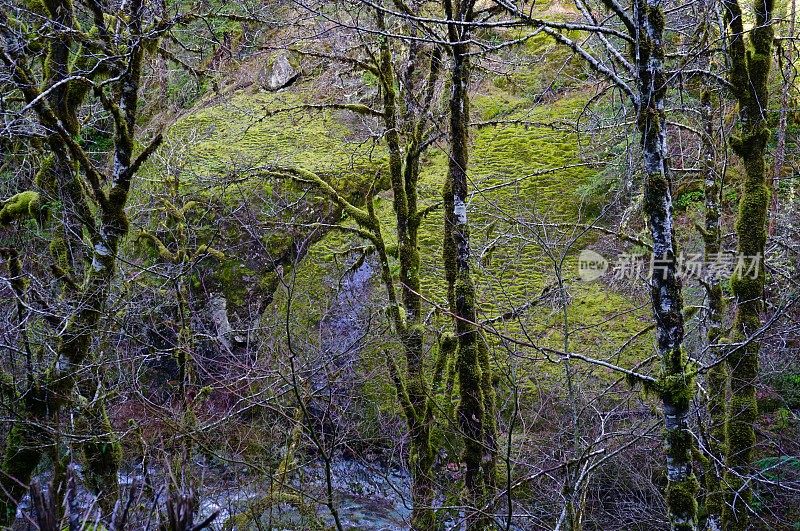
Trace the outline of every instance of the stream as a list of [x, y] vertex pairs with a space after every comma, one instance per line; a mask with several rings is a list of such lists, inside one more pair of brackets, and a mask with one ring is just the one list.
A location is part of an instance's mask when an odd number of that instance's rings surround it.
[[[369, 315], [374, 267], [369, 260], [365, 261], [341, 278], [335, 302], [320, 322], [320, 357], [323, 363], [311, 375], [313, 396], [323, 398], [312, 400], [309, 407], [326, 437], [336, 437], [336, 432], [346, 418], [363, 342], [369, 330]], [[331, 471], [335, 502], [342, 524], [346, 529], [395, 530], [408, 529], [410, 516], [410, 476], [404, 469], [390, 466], [378, 459], [352, 459], [335, 452], [332, 462]], [[230, 488], [204, 498], [200, 504], [198, 521], [219, 510], [214, 529], [220, 529], [227, 518], [245, 509], [248, 504], [263, 496], [263, 489], [249, 488]], [[302, 465], [292, 482], [292, 488], [314, 494], [317, 500], [325, 500], [326, 485], [324, 464], [320, 459]], [[301, 529], [309, 523], [296, 507], [284, 503], [273, 509], [261, 522], [274, 528]], [[329, 510], [322, 502], [316, 504], [316, 515], [327, 526], [333, 526], [334, 522]]]
[[[410, 479], [406, 471], [398, 468], [388, 468], [381, 464], [339, 457], [332, 464], [332, 483], [336, 505], [342, 524], [346, 529], [399, 530], [407, 529], [411, 513], [410, 506]], [[264, 493], [263, 489], [245, 488], [226, 489], [212, 495], [205, 496], [200, 504], [197, 522], [219, 510], [220, 512], [211, 528], [219, 530], [229, 517], [246, 509], [248, 504], [259, 499]], [[273, 529], [304, 529], [310, 524], [307, 515], [302, 515], [296, 507], [281, 503], [263, 515], [261, 523]], [[293, 481], [293, 486], [315, 496], [319, 500], [324, 499], [325, 485], [324, 466], [320, 461], [302, 467], [303, 481]], [[316, 515], [323, 524], [330, 527], [335, 524], [327, 507], [321, 503], [316, 503]]]

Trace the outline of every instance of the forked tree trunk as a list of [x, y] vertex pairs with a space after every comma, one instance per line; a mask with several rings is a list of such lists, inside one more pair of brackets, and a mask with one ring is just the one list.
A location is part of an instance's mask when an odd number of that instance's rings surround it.
[[[457, 369], [460, 396], [458, 419], [464, 442], [464, 451], [467, 524], [468, 529], [481, 529], [487, 527], [491, 519], [486, 515], [487, 495], [495, 487], [496, 429], [494, 418], [494, 391], [492, 386], [488, 347], [477, 323], [476, 294], [470, 270], [470, 248], [467, 212], [469, 133], [470, 110], [468, 93], [471, 68], [469, 57], [469, 25], [449, 24], [448, 29], [452, 59], [451, 67], [450, 122], [450, 152], [447, 178], [444, 191], [444, 259], [451, 310], [454, 316], [457, 344]], [[467, 22], [472, 21], [473, 0], [463, 0], [458, 2], [445, 1], [445, 10], [448, 20]]]
[[[28, 389], [22, 419], [14, 425], [8, 440], [0, 478], [0, 525], [11, 523], [15, 517], [16, 508], [45, 452], [53, 443], [41, 427], [57, 420], [60, 414], [74, 397], [77, 375], [90, 355], [90, 348], [104, 310], [114, 273], [118, 248], [129, 228], [125, 208], [135, 167], [133, 167], [134, 130], [138, 104], [138, 93], [144, 49], [140, 38], [143, 6], [141, 0], [129, 4], [130, 18], [129, 54], [120, 84], [118, 105], [120, 123], [115, 128], [114, 164], [110, 185], [104, 189], [99, 172], [72, 138], [65, 123], [70, 115], [60, 108], [61, 100], [52, 106], [39, 97], [38, 86], [23, 59], [18, 57], [12, 68], [13, 78], [27, 101], [33, 105], [43, 125], [53, 131], [61, 132], [62, 140], [69, 145], [71, 154], [86, 157], [81, 166], [98, 203], [99, 229], [92, 234], [93, 248], [81, 288], [69, 298], [71, 315], [55, 346], [57, 360], [53, 370]], [[117, 471], [121, 458], [119, 445], [111, 431], [102, 401], [95, 404], [97, 413], [95, 429], [84, 448], [94, 479], [101, 507], [107, 512], [118, 497]], [[61, 16], [72, 4], [56, 3], [53, 16]], [[144, 159], [161, 142], [159, 137], [143, 155]]]

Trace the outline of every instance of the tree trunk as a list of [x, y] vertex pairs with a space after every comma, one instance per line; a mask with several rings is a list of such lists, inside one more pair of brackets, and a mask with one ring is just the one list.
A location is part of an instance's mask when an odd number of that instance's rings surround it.
[[[412, 477], [412, 528], [416, 530], [432, 529], [435, 525], [433, 476], [431, 471], [434, 460], [434, 453], [431, 447], [431, 426], [433, 422], [433, 408], [431, 404], [431, 387], [425, 374], [424, 359], [424, 326], [422, 320], [418, 239], [419, 217], [417, 210], [417, 184], [419, 173], [419, 153], [416, 148], [426, 116], [422, 114], [416, 117], [420, 122], [411, 132], [411, 139], [404, 158], [400, 133], [404, 116], [400, 111], [401, 103], [397, 94], [398, 77], [393, 66], [393, 55], [388, 38], [384, 38], [380, 44], [379, 69], [386, 141], [389, 153], [389, 170], [393, 199], [400, 266], [399, 276], [403, 317], [394, 312], [395, 326], [402, 344], [406, 365], [405, 378], [401, 378], [395, 364], [390, 363], [399, 400], [404, 406], [406, 421], [410, 434], [410, 460]], [[381, 240], [379, 254], [383, 263], [383, 278], [392, 304], [398, 307], [391, 273], [386, 266], [388, 262], [379, 229], [375, 233]], [[379, 29], [385, 31], [384, 12], [376, 10], [376, 19]], [[422, 112], [429, 106], [433, 93], [429, 92], [426, 97]], [[434, 81], [439, 71], [434, 64], [431, 71]], [[412, 108], [405, 111], [414, 114]], [[370, 198], [367, 207], [371, 208]]]
[[[490, 519], [483, 514], [487, 498], [486, 487], [495, 485], [496, 438], [494, 420], [494, 400], [487, 346], [478, 326], [474, 284], [470, 272], [469, 228], [467, 218], [468, 162], [469, 122], [470, 118], [468, 93], [471, 68], [469, 57], [469, 45], [465, 42], [469, 37], [468, 26], [449, 24], [448, 29], [452, 58], [450, 107], [450, 154], [444, 195], [445, 211], [445, 260], [451, 308], [455, 321], [456, 336], [458, 344], [456, 365], [459, 382], [460, 400], [458, 410], [458, 419], [464, 441], [464, 451], [467, 524], [468, 529], [481, 529], [488, 526]], [[469, 22], [472, 18], [473, 3], [469, 0], [453, 4], [446, 2], [445, 8], [448, 19]]]
[[747, 341], [760, 327], [765, 275], [763, 264], [769, 207], [769, 190], [765, 165], [766, 149], [769, 132], [766, 120], [767, 90], [773, 40], [772, 15], [772, 0], [754, 0], [755, 24], [749, 35], [751, 50], [747, 50], [741, 10], [737, 0], [724, 0], [725, 17], [729, 30], [730, 77], [739, 105], [740, 136], [731, 138], [731, 147], [744, 163], [745, 174], [741, 189], [739, 211], [735, 226], [738, 238], [737, 254], [746, 267], [735, 271], [730, 284], [737, 306], [730, 340], [733, 344], [747, 342], [744, 346], [733, 351], [727, 358], [730, 374], [731, 396], [726, 417], [726, 461], [729, 471], [726, 475], [729, 497], [723, 511], [722, 528], [733, 530], [749, 528], [749, 506], [752, 496], [750, 488], [741, 479], [751, 473], [755, 436], [754, 423], [757, 416], [755, 385], [758, 372], [760, 345], [758, 340]]
[[639, 71], [639, 97], [638, 120], [644, 159], [644, 207], [653, 243], [654, 265], [650, 281], [652, 306], [655, 318], [658, 351], [662, 361], [658, 390], [663, 405], [665, 428], [665, 445], [668, 483], [666, 498], [671, 530], [688, 530], [697, 528], [697, 507], [696, 496], [699, 486], [692, 467], [693, 437], [688, 428], [689, 407], [694, 393], [694, 384], [686, 370], [687, 358], [682, 348], [684, 334], [683, 305], [680, 279], [677, 275], [673, 212], [670, 175], [666, 155], [666, 123], [664, 109], [666, 82], [663, 67], [664, 60], [663, 45], [664, 17], [661, 0], [638, 0], [636, 6], [637, 23], [639, 30], [637, 66]]
[[[726, 364], [713, 355], [710, 361], [713, 365], [707, 374], [709, 429], [706, 439], [707, 463], [705, 467], [705, 497], [704, 502], [706, 517], [705, 527], [709, 531], [721, 531], [721, 517], [724, 499], [721, 481], [721, 463], [723, 459], [725, 415], [728, 378]], [[703, 124], [702, 154], [703, 158], [705, 219], [702, 233], [704, 244], [704, 263], [710, 263], [716, 260], [721, 250], [720, 207], [720, 180], [717, 176], [713, 140], [714, 136], [712, 104], [710, 91], [705, 90], [701, 99], [701, 109]], [[705, 329], [706, 333], [705, 344], [713, 354], [717, 352], [722, 329], [723, 305], [721, 279], [716, 276], [707, 276], [704, 280], [706, 295]]]
[[[81, 166], [98, 203], [99, 230], [92, 234], [93, 248], [81, 288], [72, 294], [68, 303], [71, 313], [55, 347], [56, 359], [53, 369], [42, 380], [31, 385], [26, 393], [36, 402], [26, 404], [25, 418], [34, 424], [22, 422], [14, 427], [0, 474], [2, 484], [11, 486], [3, 495], [0, 511], [1, 524], [10, 524], [15, 515], [20, 493], [24, 493], [47, 445], [52, 443], [35, 425], [45, 425], [54, 421], [75, 396], [77, 375], [89, 357], [92, 342], [103, 314], [114, 274], [119, 244], [128, 231], [128, 221], [124, 211], [133, 175], [132, 160], [135, 121], [138, 104], [138, 93], [144, 49], [141, 38], [143, 9], [142, 0], [135, 0], [128, 5], [130, 18], [127, 61], [119, 82], [118, 119], [115, 129], [114, 162], [110, 185], [105, 190], [100, 180], [101, 174], [78, 145], [74, 143], [68, 123], [70, 118], [69, 93], [51, 105], [41, 99], [31, 72], [20, 56], [13, 66], [13, 79], [29, 104], [33, 105], [43, 125], [52, 131], [58, 132], [64, 144], [71, 147], [70, 153], [85, 157]], [[91, 471], [99, 471], [95, 485], [105, 500], [118, 498], [117, 467], [119, 463], [119, 445], [107, 421], [103, 402], [98, 405], [98, 417], [104, 425], [91, 440], [87, 448]], [[65, 16], [64, 10], [73, 8], [70, 3], [54, 3], [52, 17]], [[57, 54], [69, 52], [56, 43], [53, 48]], [[157, 140], [149, 148], [154, 149], [159, 144]], [[57, 64], [68, 64], [62, 57]]]
[[778, 127], [776, 137], [776, 145], [774, 157], [774, 168], [772, 182], [772, 214], [770, 218], [770, 234], [774, 233], [775, 220], [778, 210], [778, 195], [780, 180], [783, 175], [783, 167], [785, 162], [786, 146], [786, 139], [791, 91], [795, 88], [794, 42], [796, 11], [796, 0], [791, 0], [789, 8], [789, 22], [785, 54], [780, 45], [778, 49], [778, 57], [781, 68], [782, 79], [781, 96]]

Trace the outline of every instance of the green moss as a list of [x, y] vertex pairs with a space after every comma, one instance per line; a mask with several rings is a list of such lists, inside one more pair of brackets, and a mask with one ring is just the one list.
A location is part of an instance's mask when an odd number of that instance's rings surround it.
[[[203, 107], [178, 120], [168, 133], [167, 144], [189, 145], [183, 170], [191, 175], [226, 175], [233, 169], [244, 170], [259, 164], [296, 165], [337, 180], [339, 185], [351, 185], [353, 180], [372, 179], [375, 172], [368, 172], [383, 160], [381, 152], [353, 137], [353, 132], [338, 119], [342, 114], [329, 111], [281, 110], [294, 108], [307, 102], [303, 96], [291, 93], [249, 93], [241, 92], [224, 102]], [[256, 178], [254, 185], [262, 183]]]
[[699, 482], [692, 473], [685, 481], [679, 482], [670, 482], [666, 492], [666, 501], [672, 512], [673, 521], [671, 523], [671, 529], [677, 531], [690, 531], [696, 529], [693, 519], [688, 519], [689, 515], [693, 515], [697, 514], [697, 497], [699, 490]]
[[[523, 30], [511, 30], [502, 37], [509, 39], [525, 39], [523, 43], [506, 51], [501, 56], [501, 62], [510, 65], [508, 72], [494, 77], [492, 81], [493, 87], [500, 89], [507, 95], [516, 100], [516, 104], [528, 106], [532, 103], [537, 103], [544, 98], [551, 99], [560, 92], [578, 85], [584, 77], [584, 65], [581, 60], [576, 59], [567, 47], [557, 44], [554, 38], [543, 32], [531, 34], [529, 29]], [[566, 35], [574, 38], [577, 33], [567, 31]], [[481, 113], [486, 120], [496, 116]], [[553, 19], [556, 14], [548, 13], [548, 18]]]
[[700, 206], [704, 198], [703, 190], [692, 190], [684, 192], [677, 196], [675, 202], [676, 210], [685, 210], [694, 205]]
[[[729, 406], [730, 410], [730, 416], [727, 426], [727, 439], [729, 443], [737, 448], [747, 449], [748, 453], [754, 447], [756, 439], [754, 430], [751, 425], [757, 418], [757, 403], [754, 395], [750, 396], [735, 395], [731, 397]], [[735, 456], [735, 461], [744, 461], [743, 456]]]
[[37, 219], [42, 210], [39, 192], [28, 190], [16, 194], [7, 200], [3, 202], [0, 212], [0, 225], [7, 225], [14, 221], [30, 218]]
[[247, 283], [242, 281], [244, 277], [256, 277], [255, 272], [242, 264], [239, 260], [233, 259], [223, 260], [220, 264], [213, 268], [212, 278], [216, 281], [217, 286], [222, 292], [227, 300], [231, 305], [238, 306], [244, 305], [248, 291]]
[[[582, 199], [580, 187], [595, 174], [591, 168], [569, 168], [549, 174], [523, 179], [519, 183], [474, 196], [470, 205], [471, 245], [475, 258], [497, 235], [510, 232], [516, 216], [534, 216], [546, 213], [549, 220], [561, 223], [580, 220]], [[577, 140], [574, 135], [546, 127], [528, 127], [512, 125], [475, 129], [471, 158], [471, 186], [477, 189], [503, 184], [541, 169], [554, 168], [579, 162]], [[539, 297], [544, 287], [553, 281], [552, 266], [542, 259], [542, 249], [532, 241], [510, 240], [494, 245], [492, 260], [473, 270], [480, 318], [491, 318]], [[619, 346], [650, 323], [651, 315], [645, 310], [634, 310], [636, 304], [599, 283], [573, 282], [570, 288], [571, 303], [568, 309], [572, 342], [577, 351], [594, 356], [614, 352]], [[437, 209], [422, 221], [419, 233], [421, 280], [421, 293], [443, 306], [447, 306], [447, 285], [442, 263], [442, 211]], [[585, 104], [582, 98], [569, 98], [523, 114], [515, 108], [514, 98], [500, 90], [472, 97], [476, 113], [500, 112], [504, 118], [546, 122], [574, 120]], [[318, 286], [337, 252], [354, 245], [349, 239], [336, 232], [329, 234], [312, 252], [312, 256], [301, 266], [298, 279], [308, 286]], [[528, 334], [534, 334], [540, 344], [560, 349], [563, 344], [562, 318], [547, 301], [524, 314]], [[434, 151], [423, 162], [420, 183], [420, 202], [423, 206], [439, 200], [447, 166], [446, 155]], [[649, 353], [652, 343], [651, 334], [642, 334], [615, 362], [635, 364]], [[393, 239], [394, 214], [391, 201], [378, 198], [376, 208], [389, 247], [397, 246]], [[591, 236], [581, 240], [563, 268], [569, 278], [577, 271], [577, 251], [591, 241]], [[513, 336], [522, 332], [516, 320], [498, 325], [502, 332]], [[393, 394], [383, 397], [384, 409], [392, 409]], [[545, 366], [542, 384], [547, 385], [548, 373], [554, 366]], [[489, 350], [495, 348], [495, 340], [490, 336]], [[621, 314], [613, 320], [607, 316]], [[560, 377], [553, 372], [553, 381]]]
[[451, 354], [455, 352], [457, 345], [457, 339], [454, 334], [450, 333], [443, 333], [439, 339], [439, 347], [441, 352], [445, 353], [446, 359]]
[[690, 405], [696, 391], [693, 379], [683, 374], [669, 374], [659, 378], [656, 386], [662, 399], [679, 409], [686, 410]]
[[[577, 162], [576, 137], [545, 127], [528, 127], [511, 125], [481, 128], [473, 131], [474, 144], [471, 153], [471, 187], [477, 189], [501, 185], [536, 171]], [[472, 250], [480, 250], [497, 235], [510, 228], [509, 220], [497, 218], [521, 213], [548, 212], [552, 221], [568, 221], [577, 219], [581, 201], [576, 189], [594, 172], [586, 168], [573, 168], [522, 180], [515, 184], [473, 197], [470, 205], [471, 243]], [[542, 262], [533, 245], [524, 251], [515, 245], [497, 245], [488, 268], [475, 270], [475, 279], [479, 292], [480, 310], [490, 315], [499, 301], [511, 294], [514, 302], [536, 296], [546, 280], [547, 264]], [[506, 92], [491, 93], [474, 96], [472, 100], [477, 115], [502, 106], [504, 118], [548, 122], [573, 119], [585, 103], [579, 98], [556, 102], [547, 109], [538, 108], [532, 112], [523, 113], [505, 104], [509, 97]], [[420, 185], [420, 197], [423, 204], [439, 199], [448, 161], [444, 154], [434, 153], [423, 164]], [[437, 211], [425, 218], [420, 228], [419, 240], [422, 256], [442, 256], [442, 213]], [[444, 275], [439, 262], [427, 259], [422, 266], [422, 291], [440, 301], [445, 300], [444, 284], [438, 282]], [[506, 267], [510, 260], [518, 261], [514, 270]]]
[[[203, 264], [212, 274], [211, 280], [224, 292], [234, 310], [256, 291], [269, 296], [278, 284], [273, 268], [280, 263], [286, 270], [294, 260], [295, 238], [307, 238], [297, 227], [329, 217], [328, 222], [336, 220], [337, 210], [317, 192], [305, 193], [304, 188], [287, 181], [269, 180], [248, 171], [254, 167], [275, 164], [285, 166], [300, 166], [321, 176], [345, 197], [357, 204], [362, 204], [366, 189], [372, 184], [376, 171], [386, 160], [385, 152], [362, 139], [344, 123], [345, 112], [297, 109], [311, 99], [300, 93], [255, 93], [242, 91], [221, 102], [201, 103], [196, 110], [178, 120], [168, 131], [165, 147], [176, 156], [170, 161], [170, 169], [180, 175], [181, 194], [204, 205], [211, 205], [210, 210], [196, 215], [188, 223], [201, 242], [208, 242], [218, 248], [238, 249], [253, 236], [230, 218], [229, 211], [245, 209], [270, 229], [259, 236], [264, 245], [260, 254], [231, 252], [219, 265]], [[332, 263], [341, 248], [323, 244], [311, 259]], [[145, 176], [152, 175], [155, 182], [165, 170], [154, 161], [142, 170]], [[286, 210], [281, 201], [297, 202], [298, 208]], [[338, 235], [331, 235], [331, 241], [345, 241]], [[149, 194], [148, 189], [138, 189], [138, 194]], [[316, 229], [315, 234], [323, 234], [328, 229]]]
[[726, 19], [733, 37], [730, 57], [733, 64], [731, 78], [739, 104], [740, 131], [731, 142], [731, 147], [742, 160], [745, 170], [739, 199], [740, 203], [736, 226], [738, 241], [737, 253], [741, 256], [758, 259], [756, 274], [751, 276], [737, 272], [730, 281], [737, 304], [731, 337], [732, 341], [746, 343], [729, 357], [731, 395], [726, 422], [727, 464], [730, 470], [726, 475], [729, 497], [723, 511], [722, 522], [724, 528], [734, 530], [749, 528], [749, 505], [752, 500], [752, 492], [749, 486], [742, 485], [740, 478], [751, 473], [755, 439], [754, 423], [757, 415], [755, 384], [758, 371], [760, 345], [758, 341], [747, 339], [760, 327], [765, 277], [763, 264], [769, 203], [766, 168], [766, 145], [770, 134], [762, 107], [769, 101], [768, 86], [774, 31], [771, 22], [772, 1], [754, 1], [755, 24], [748, 37], [752, 48], [748, 50], [744, 42], [741, 14], [736, 3]]

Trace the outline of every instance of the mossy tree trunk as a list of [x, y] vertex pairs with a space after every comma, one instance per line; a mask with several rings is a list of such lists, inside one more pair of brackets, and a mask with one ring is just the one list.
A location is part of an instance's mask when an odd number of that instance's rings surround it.
[[[52, 261], [51, 269], [64, 286], [63, 294], [67, 300], [75, 295], [75, 283], [69, 279], [79, 278], [85, 271], [85, 254], [82, 248], [84, 227], [89, 234], [95, 234], [95, 227], [79, 179], [78, 168], [59, 134], [52, 129], [46, 143], [52, 153], [45, 157], [36, 178], [36, 182], [50, 208], [59, 205], [55, 214], [61, 223], [53, 229], [50, 247]], [[58, 37], [49, 39], [46, 48], [47, 52], [42, 65], [43, 86], [51, 87], [45, 99], [67, 134], [77, 136], [80, 131], [78, 111], [88, 92], [88, 85], [68, 80], [75, 70], [81, 69], [96, 59], [81, 54], [80, 45], [74, 53], [75, 44], [68, 30]], [[87, 459], [87, 481], [91, 486], [105, 484], [106, 471], [99, 471], [97, 465], [114, 459], [116, 451], [104, 452], [104, 448], [114, 448], [113, 434], [101, 420], [107, 420], [104, 401], [94, 400], [86, 416], [99, 421], [83, 423], [90, 431], [89, 442], [83, 449]], [[78, 29], [73, 4], [68, 0], [61, 0], [33, 6], [36, 14], [64, 28]], [[27, 457], [16, 469], [24, 477], [29, 476], [27, 469], [35, 466], [45, 452], [59, 459], [55, 441], [51, 441], [46, 431], [35, 430], [41, 452], [26, 451]], [[39, 422], [42, 416], [22, 413], [25, 422]], [[99, 64], [94, 64], [96, 77], [106, 70]], [[53, 414], [49, 419], [58, 430], [58, 414]], [[10, 460], [17, 449], [10, 445], [6, 458]], [[112, 464], [114, 482], [116, 486], [116, 465]], [[57, 491], [63, 492], [64, 485], [55, 485]], [[41, 443], [49, 440], [50, 449]], [[37, 381], [36, 386], [48, 384]], [[14, 438], [21, 443], [25, 441]]]
[[[721, 479], [721, 464], [724, 457], [724, 432], [728, 379], [727, 366], [715, 355], [711, 360], [712, 365], [706, 376], [708, 399], [709, 428], [705, 438], [707, 458], [704, 485], [705, 491], [704, 504], [706, 521], [705, 526], [708, 531], [721, 531], [721, 517], [724, 501]], [[712, 99], [709, 91], [705, 90], [701, 97], [701, 112], [703, 123], [702, 154], [702, 165], [704, 176], [704, 197], [705, 217], [702, 229], [705, 263], [711, 263], [717, 259], [721, 250], [720, 201], [721, 186], [715, 163], [715, 155]], [[704, 344], [714, 353], [718, 352], [722, 329], [723, 310], [724, 306], [721, 279], [715, 276], [706, 276], [703, 281], [706, 294], [705, 327], [706, 336]]]
[[688, 425], [690, 404], [694, 394], [694, 383], [687, 369], [687, 358], [682, 347], [684, 337], [683, 308], [680, 279], [677, 270], [670, 172], [667, 159], [666, 140], [667, 127], [664, 108], [666, 89], [663, 42], [665, 19], [661, 0], [636, 0], [636, 23], [639, 29], [636, 43], [639, 92], [638, 121], [644, 161], [644, 207], [653, 244], [654, 265], [650, 281], [652, 306], [656, 323], [657, 346], [661, 361], [661, 372], [657, 386], [663, 406], [665, 429], [664, 439], [668, 480], [666, 499], [671, 529], [688, 530], [697, 528], [697, 494], [699, 486], [693, 471], [692, 457], [694, 442]]
[[[48, 145], [52, 153], [37, 175], [37, 185], [47, 192], [50, 201], [61, 205], [57, 213], [61, 226], [56, 228], [50, 247], [56, 267], [74, 278], [82, 273], [84, 255], [82, 238], [84, 225], [91, 216], [78, 178], [76, 165], [65, 148], [57, 133], [53, 132], [48, 137]], [[74, 42], [71, 31], [66, 31], [58, 38], [50, 38], [47, 43], [47, 52], [42, 65], [43, 86], [52, 88], [46, 99], [61, 120], [66, 131], [74, 136], [80, 135], [81, 127], [78, 112], [88, 92], [86, 85], [68, 80], [74, 71], [87, 66], [87, 58], [80, 58], [80, 51], [73, 53], [72, 48], [79, 45]], [[37, 14], [61, 27], [74, 31], [80, 30], [71, 0], [55, 0], [41, 4]], [[76, 60], [81, 64], [72, 64]], [[102, 68], [98, 63], [95, 68]]]
[[[49, 146], [54, 154], [49, 172], [40, 172], [40, 184], [51, 188], [61, 207], [59, 211], [61, 226], [54, 235], [50, 245], [55, 271], [70, 278], [81, 278], [89, 265], [83, 247], [84, 226], [89, 234], [96, 235], [95, 226], [79, 180], [79, 168], [64, 146], [58, 133], [49, 135]], [[109, 515], [118, 496], [117, 473], [121, 459], [121, 452], [106, 411], [106, 402], [103, 398], [104, 390], [94, 385], [79, 385], [73, 390], [83, 395], [88, 404], [79, 414], [79, 425], [84, 434], [80, 448], [86, 462], [87, 484], [98, 497], [103, 510]], [[73, 136], [79, 136], [81, 128], [78, 113], [89, 91], [88, 85], [66, 80], [76, 71], [84, 71], [92, 60], [79, 47], [74, 51], [75, 44], [68, 31], [64, 36], [50, 40], [44, 64], [44, 86], [54, 87], [47, 99], [56, 116], [60, 119], [66, 131]], [[45, 3], [47, 12], [43, 14], [59, 25], [68, 28], [80, 30], [71, 0], [56, 0]], [[90, 65], [98, 70], [97, 77], [106, 71], [99, 63]]]
[[[0, 29], [7, 44], [0, 57], [9, 67], [15, 84], [27, 103], [34, 109], [42, 125], [52, 133], [49, 143], [54, 153], [55, 177], [89, 191], [96, 216], [79, 220], [92, 241], [92, 251], [85, 254], [85, 264], [55, 273], [69, 277], [79, 271], [83, 274], [82, 283], [68, 278], [69, 290], [65, 291], [65, 304], [70, 310], [65, 326], [54, 339], [55, 360], [48, 371], [36, 377], [25, 393], [25, 410], [13, 427], [6, 449], [0, 482], [5, 490], [0, 501], [0, 523], [7, 524], [13, 520], [17, 505], [42, 457], [54, 443], [43, 427], [57, 422], [61, 412], [74, 400], [78, 385], [76, 376], [90, 357], [92, 341], [97, 333], [113, 278], [118, 248], [128, 229], [125, 207], [132, 178], [141, 164], [160, 143], [160, 135], [137, 157], [133, 159], [135, 122], [138, 105], [138, 93], [144, 50], [142, 19], [144, 15], [144, 4], [138, 0], [127, 5], [127, 37], [115, 43], [102, 26], [97, 28], [100, 35], [97, 51], [67, 46], [59, 35], [51, 46], [44, 70], [45, 82], [39, 84], [23, 53], [25, 48], [11, 43], [25, 42], [23, 36], [14, 32], [6, 14], [0, 13]], [[68, 81], [44, 95], [37, 87], [63, 80], [69, 65], [78, 65], [96, 55], [118, 58], [112, 68], [118, 69], [118, 78], [109, 89], [96, 88], [94, 93], [114, 119], [114, 163], [111, 175], [105, 175], [76, 140], [76, 112], [88, 91], [90, 80]], [[89, 433], [83, 448], [89, 467], [89, 484], [99, 496], [99, 504], [109, 514], [118, 496], [117, 472], [121, 458], [120, 448], [111, 428], [103, 400], [89, 397], [87, 416]], [[68, 2], [47, 3], [51, 18], [73, 25], [72, 5]], [[71, 196], [84, 206], [86, 202], [82, 194]], [[82, 228], [78, 227], [72, 236], [80, 241]], [[77, 254], [73, 253], [64, 266], [73, 264]], [[82, 207], [76, 213], [85, 216], [90, 210]], [[119, 46], [125, 47], [125, 53], [112, 53]], [[103, 25], [103, 12], [94, 21]]]
[[[663, 0], [634, 0], [629, 9], [615, 0], [601, 0], [602, 4], [625, 29], [628, 45], [626, 56], [614, 50], [608, 56], [612, 64], [635, 73], [637, 87], [630, 86], [605, 60], [593, 55], [589, 48], [565, 35], [561, 30], [571, 25], [543, 21], [512, 7], [505, 7], [511, 13], [547, 34], [582, 58], [588, 66], [626, 94], [635, 105], [644, 161], [644, 208], [653, 244], [654, 271], [650, 283], [658, 352], [661, 360], [660, 375], [656, 382], [650, 383], [662, 401], [665, 430], [664, 441], [668, 480], [666, 502], [671, 529], [697, 529], [697, 493], [700, 485], [693, 471], [694, 438], [688, 427], [689, 411], [695, 388], [693, 377], [694, 369], [688, 368], [688, 358], [683, 350], [684, 331], [681, 283], [677, 270], [670, 169], [667, 161], [665, 99], [667, 86], [664, 46], [665, 20]], [[606, 49], [612, 46], [606, 38]]]
[[[760, 341], [750, 337], [760, 328], [765, 279], [764, 258], [770, 195], [766, 169], [766, 151], [769, 132], [766, 113], [768, 101], [768, 81], [772, 56], [774, 31], [772, 25], [773, 0], [754, 0], [754, 27], [745, 34], [741, 8], [737, 0], [723, 0], [724, 15], [728, 31], [729, 77], [738, 104], [739, 134], [731, 138], [731, 147], [744, 164], [745, 174], [741, 187], [739, 209], [735, 225], [738, 238], [737, 255], [746, 265], [737, 269], [730, 281], [736, 307], [730, 343], [743, 345], [730, 353], [727, 359], [730, 375], [731, 396], [728, 405], [726, 428], [726, 463], [729, 469], [725, 482], [730, 491], [722, 516], [723, 529], [748, 529], [751, 494], [750, 486], [742, 480], [751, 473], [756, 440], [754, 426], [757, 415], [755, 386], [759, 364]], [[745, 43], [745, 35], [749, 35], [749, 43]]]
[[494, 392], [487, 344], [477, 322], [476, 293], [470, 270], [470, 246], [467, 214], [469, 135], [470, 110], [469, 105], [469, 85], [471, 70], [468, 41], [474, 6], [474, 0], [444, 1], [444, 8], [447, 19], [458, 23], [448, 24], [448, 37], [451, 56], [450, 131], [450, 148], [447, 177], [444, 189], [444, 233], [443, 256], [447, 279], [450, 309], [454, 317], [457, 342], [456, 364], [460, 398], [458, 409], [458, 419], [464, 442], [463, 460], [466, 466], [465, 482], [467, 519], [467, 528], [476, 529], [488, 527], [491, 519], [482, 514], [489, 495], [495, 486], [496, 436]]
[[[382, 37], [378, 66], [389, 160], [390, 185], [394, 195], [393, 206], [395, 214], [399, 264], [399, 276], [403, 316], [394, 323], [404, 350], [406, 374], [404, 378], [394, 378], [399, 398], [409, 401], [404, 409], [410, 434], [412, 453], [411, 459], [414, 482], [412, 489], [413, 504], [412, 525], [415, 529], [430, 529], [435, 523], [433, 508], [434, 488], [431, 468], [435, 459], [430, 440], [433, 415], [431, 401], [431, 386], [425, 374], [424, 363], [424, 330], [420, 289], [420, 264], [418, 232], [422, 217], [418, 209], [419, 147], [424, 141], [424, 129], [434, 94], [433, 90], [439, 75], [439, 53], [435, 52], [430, 55], [429, 71], [421, 109], [414, 109], [410, 103], [415, 97], [408, 86], [405, 102], [396, 93], [400, 78], [395, 71], [389, 37]], [[403, 146], [400, 132], [403, 120], [410, 121], [410, 130], [406, 131], [407, 145]], [[383, 12], [376, 11], [376, 19], [381, 32], [386, 30]], [[410, 65], [417, 66], [420, 56], [410, 55]], [[406, 69], [406, 77], [413, 75]], [[381, 259], [384, 263], [389, 258], [385, 256]], [[394, 285], [387, 285], [394, 292]]]

